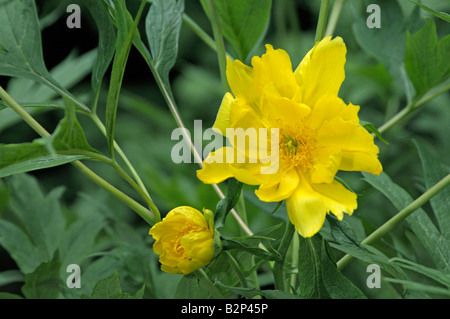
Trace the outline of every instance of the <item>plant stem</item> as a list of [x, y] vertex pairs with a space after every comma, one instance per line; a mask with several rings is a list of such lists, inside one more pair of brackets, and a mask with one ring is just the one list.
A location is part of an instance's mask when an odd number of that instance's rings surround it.
[[[224, 92], [228, 92], [229, 88], [226, 76], [226, 55], [225, 46], [222, 33], [220, 22], [213, 0], [207, 0], [206, 3], [208, 9], [214, 36], [216, 45], [219, 65], [220, 71], [221, 80]], [[239, 58], [243, 59], [246, 57], [241, 57]]]
[[218, 288], [212, 281], [203, 269], [199, 269], [195, 271], [194, 272], [194, 273], [200, 281], [205, 288], [209, 291], [214, 298], [219, 299], [226, 299]]
[[345, 0], [335, 0], [331, 11], [329, 20], [325, 33], [326, 36], [332, 36], [333, 34], [339, 19], [342, 9]]
[[450, 83], [449, 83], [435, 90], [430, 90], [431, 92], [425, 95], [421, 98], [415, 101], [408, 105], [378, 129], [379, 132], [382, 133], [386, 131], [392, 127], [397, 124], [419, 108], [424, 104], [433, 99], [439, 95], [450, 89]]
[[[361, 244], [370, 244], [374, 242], [391, 230], [411, 214], [427, 202], [434, 196], [450, 184], [450, 174], [449, 174], [429, 189], [419, 197], [398, 213], [376, 230], [370, 234], [367, 238], [362, 241]], [[337, 262], [337, 266], [339, 270], [343, 269], [349, 262], [353, 257], [349, 255], [345, 255], [342, 259]]]
[[[148, 204], [150, 209], [155, 216], [157, 222], [161, 220], [160, 212], [154, 203], [149, 193], [140, 177], [131, 163], [125, 154], [116, 141], [114, 141], [114, 147], [116, 151], [119, 155], [129, 170], [140, 189], [138, 191]], [[103, 134], [106, 136], [106, 129], [104, 125], [101, 121], [96, 114], [92, 113], [90, 117]], [[121, 167], [115, 162], [117, 167]]]
[[286, 228], [279, 247], [278, 252], [282, 257], [282, 260], [275, 262], [273, 269], [275, 289], [279, 290], [286, 291], [286, 281], [284, 268], [286, 256], [289, 247], [295, 231], [294, 225], [288, 221], [286, 225]]
[[[151, 225], [155, 224], [155, 217], [152, 212], [151, 212], [133, 199], [116, 188], [107, 182], [78, 160], [70, 163], [95, 183], [107, 191], [120, 200], [142, 217], [145, 221]], [[28, 113], [0, 86], [0, 98], [10, 107], [34, 130], [42, 137], [47, 137], [52, 135], [44, 128]]]
[[[299, 240], [298, 233], [294, 232], [291, 246], [292, 252], [292, 260], [291, 265], [292, 263], [292, 268], [297, 268], [298, 264], [299, 252]], [[297, 274], [292, 272], [290, 280], [290, 284], [291, 288], [296, 286], [297, 278]]]
[[317, 27], [316, 29], [315, 42], [317, 42], [323, 39], [325, 33], [325, 29], [327, 17], [328, 8], [329, 4], [329, 0], [322, 0], [321, 4], [320, 9], [319, 17]]

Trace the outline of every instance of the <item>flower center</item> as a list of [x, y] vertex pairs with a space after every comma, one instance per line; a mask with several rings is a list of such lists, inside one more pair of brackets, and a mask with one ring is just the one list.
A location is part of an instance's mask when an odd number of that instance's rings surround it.
[[298, 168], [305, 172], [312, 168], [313, 159], [316, 151], [316, 132], [305, 125], [301, 125], [293, 129], [289, 127], [282, 127], [280, 130], [280, 157], [283, 162], [288, 163], [289, 168]]

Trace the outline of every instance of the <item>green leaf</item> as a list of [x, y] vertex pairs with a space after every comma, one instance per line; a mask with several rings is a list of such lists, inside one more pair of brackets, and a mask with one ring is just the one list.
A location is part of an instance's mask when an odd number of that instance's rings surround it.
[[58, 252], [56, 251], [53, 258], [48, 262], [44, 262], [36, 268], [33, 272], [26, 275], [25, 278], [25, 284], [22, 288], [22, 292], [26, 298], [31, 299], [56, 299], [60, 295], [59, 291], [62, 285], [62, 281], [59, 277], [60, 268], [61, 266]]
[[113, 58], [116, 46], [116, 36], [113, 24], [111, 21], [108, 10], [102, 1], [94, 0], [84, 0], [84, 1], [90, 12], [97, 26], [99, 36], [97, 56], [92, 72], [91, 82], [94, 99], [94, 105], [93, 109], [95, 112], [96, 106], [96, 100], [100, 91], [102, 80]]
[[[436, 218], [441, 234], [448, 237], [450, 234], [450, 187], [446, 187], [433, 197], [430, 199], [430, 203], [433, 209], [433, 212]], [[428, 190], [430, 188], [446, 176], [446, 174], [439, 163], [422, 144], [415, 140], [414, 143], [419, 153], [424, 173], [425, 181], [425, 185]]]
[[396, 277], [405, 278], [405, 275], [401, 268], [390, 262], [388, 257], [381, 252], [371, 246], [360, 244], [352, 228], [345, 220], [339, 221], [335, 218], [331, 216], [327, 216], [330, 225], [331, 235], [335, 242], [336, 243], [330, 243], [330, 246], [339, 250], [369, 264], [376, 263], [385, 271]]
[[450, 291], [447, 289], [435, 286], [428, 285], [406, 280], [400, 280], [393, 278], [384, 278], [385, 281], [400, 284], [405, 286], [405, 288], [422, 292], [438, 294], [450, 297]]
[[322, 264], [322, 274], [325, 288], [332, 299], [367, 299], [360, 289], [355, 286], [351, 281], [340, 272], [338, 270], [330, 249], [326, 241], [322, 240], [322, 249], [321, 247], [322, 254], [321, 258]]
[[270, 20], [270, 16], [272, 4], [272, 0], [215, 0], [214, 2], [221, 26], [223, 35], [229, 42], [241, 61], [245, 61], [254, 47], [264, 36], [267, 30]]
[[215, 218], [215, 224], [216, 230], [224, 226], [226, 217], [230, 211], [238, 202], [243, 184], [235, 179], [230, 177], [227, 181], [227, 193], [225, 198], [219, 201], [216, 207]]
[[447, 22], [450, 22], [450, 16], [448, 13], [444, 12], [439, 12], [432, 9], [431, 8], [424, 5], [415, 1], [409, 0], [411, 2], [419, 6], [423, 9], [431, 13], [437, 17]]
[[132, 25], [129, 25], [129, 13], [126, 6], [125, 0], [114, 0], [115, 12], [115, 19], [118, 30], [115, 46], [115, 50], [116, 52], [113, 64], [109, 88], [106, 105], [105, 122], [106, 133], [110, 154], [114, 159], [114, 134], [116, 117], [120, 91], [121, 89], [126, 65], [137, 27], [146, 1], [142, 1], [141, 6]]
[[178, 50], [179, 35], [182, 22], [182, 17], [184, 10], [184, 0], [153, 0], [150, 9], [146, 18], [146, 33], [150, 47], [152, 63], [155, 69], [160, 75], [166, 86], [170, 88], [169, 81], [169, 73], [176, 61]]
[[10, 270], [6, 271], [0, 272], [0, 287], [12, 283], [19, 282], [23, 282], [24, 280], [24, 276], [22, 272], [18, 270]]
[[[52, 77], [45, 66], [42, 49], [40, 30], [36, 8], [35, 1], [31, 0], [11, 0], [13, 1], [0, 2], [0, 24], [2, 27], [2, 31], [0, 35], [0, 74], [2, 75], [30, 79], [41, 83], [64, 95], [73, 98], [71, 94]], [[87, 111], [91, 111], [86, 106], [79, 104], [79, 106]]]
[[134, 296], [128, 293], [123, 293], [122, 288], [120, 282], [118, 271], [114, 271], [113, 275], [107, 278], [98, 281], [95, 287], [91, 296], [83, 295], [80, 297], [83, 299], [142, 299], [143, 293], [143, 289], [144, 287], [139, 290]]
[[37, 139], [31, 143], [11, 144], [0, 144], [0, 178], [11, 175], [40, 169], [54, 167], [78, 160], [87, 159], [101, 154], [91, 147], [85, 139], [84, 132], [76, 118], [75, 107], [70, 100], [66, 100], [67, 104], [65, 117], [61, 120], [52, 136], [48, 138]]
[[424, 266], [408, 260], [402, 258], [394, 257], [390, 261], [397, 264], [402, 267], [412, 270], [416, 272], [424, 275], [436, 281], [437, 282], [450, 288], [450, 274], [445, 272], [428, 267]]
[[87, 157], [83, 155], [57, 155], [59, 154], [49, 155], [47, 149], [43, 143], [43, 139], [39, 139], [32, 143], [10, 144], [6, 145], [4, 144], [0, 144], [0, 178], [12, 175], [41, 169], [54, 167], [72, 162], [77, 160], [86, 159]]
[[[405, 219], [426, 249], [435, 265], [440, 269], [446, 271], [450, 271], [450, 244], [448, 239], [441, 234], [425, 211], [421, 208], [414, 212]], [[386, 196], [394, 205], [399, 211], [409, 205], [413, 200], [411, 196], [402, 188], [393, 182], [389, 176], [384, 172], [377, 176], [362, 172], [363, 175], [366, 181]]]
[[45, 77], [49, 76], [48, 72], [44, 63], [41, 42], [41, 38], [39, 24], [36, 9], [35, 1], [31, 0], [15, 0], [0, 3], [0, 25], [2, 25], [2, 31], [0, 35], [0, 73], [9, 76], [13, 76], [24, 77], [39, 81], [43, 80], [39, 76]]
[[450, 72], [450, 34], [438, 41], [435, 24], [432, 19], [427, 19], [425, 26], [413, 35], [408, 33], [406, 45], [405, 64], [406, 69], [416, 91], [416, 98], [423, 96], [429, 90], [446, 79]]
[[283, 258], [281, 256], [271, 252], [269, 252], [260, 248], [256, 246], [253, 246], [255, 247], [245, 245], [245, 240], [238, 241], [234, 240], [222, 239], [222, 249], [230, 250], [235, 249], [242, 250], [266, 260], [279, 261]]
[[299, 257], [300, 255], [298, 266], [299, 292], [299, 297], [307, 299], [322, 299], [330, 297], [325, 288], [322, 276], [321, 246], [322, 240], [320, 236], [317, 235], [311, 238], [304, 238], [299, 235]]
[[200, 284], [198, 277], [194, 274], [190, 274], [182, 277], [179, 282], [174, 297], [176, 299], [204, 299], [211, 298], [211, 294]]
[[23, 299], [23, 297], [19, 295], [15, 294], [7, 293], [0, 292], [0, 299]]
[[380, 140], [387, 145], [389, 145], [389, 142], [384, 139], [382, 135], [378, 130], [375, 125], [369, 122], [360, 120], [360, 125], [367, 129], [368, 131], [372, 133]]
[[300, 297], [309, 299], [311, 298], [326, 299], [330, 298], [339, 299], [362, 299], [366, 297], [354, 284], [341, 273], [337, 269], [335, 261], [328, 244], [320, 235], [316, 235], [311, 238], [299, 238], [299, 262], [298, 266], [299, 292]]

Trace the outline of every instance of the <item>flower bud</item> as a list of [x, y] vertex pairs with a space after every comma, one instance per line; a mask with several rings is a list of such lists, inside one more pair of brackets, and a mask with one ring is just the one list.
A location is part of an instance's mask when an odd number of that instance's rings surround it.
[[153, 247], [154, 252], [160, 256], [161, 269], [166, 272], [170, 273], [186, 275], [209, 264], [213, 258], [214, 234], [214, 219], [211, 210], [204, 210], [204, 214], [194, 208], [186, 206], [181, 206], [170, 211], [162, 221], [156, 224], [151, 228], [149, 233], [155, 240]]

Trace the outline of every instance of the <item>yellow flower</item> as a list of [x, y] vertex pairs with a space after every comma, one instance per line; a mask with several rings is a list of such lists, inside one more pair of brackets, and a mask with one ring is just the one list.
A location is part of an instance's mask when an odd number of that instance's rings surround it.
[[214, 228], [213, 221], [213, 213], [209, 210], [204, 209], [204, 215], [199, 211], [191, 207], [185, 206], [181, 206], [170, 211], [162, 221], [156, 224], [150, 229], [149, 233], [155, 240], [153, 247], [154, 252], [160, 256], [161, 269], [169, 273], [186, 275], [209, 264], [213, 257]]
[[[312, 48], [294, 72], [288, 54], [280, 49], [276, 50], [270, 45], [266, 45], [266, 54], [252, 59], [252, 68], [237, 60], [233, 62], [228, 58], [227, 71], [228, 83], [234, 95], [226, 92], [221, 105], [213, 129], [228, 137], [232, 145], [218, 149], [205, 159], [203, 168], [197, 172], [197, 177], [205, 183], [219, 183], [230, 177], [251, 185], [260, 185], [256, 192], [260, 200], [268, 202], [286, 201], [289, 218], [300, 235], [310, 238], [321, 229], [327, 213], [333, 213], [341, 221], [344, 213], [351, 214], [357, 207], [356, 195], [334, 179], [337, 171], [364, 171], [375, 174], [381, 173], [382, 167], [378, 159], [378, 148], [374, 143], [373, 136], [360, 125], [358, 116], [359, 106], [344, 103], [337, 95], [345, 76], [344, 68], [346, 48], [342, 38], [326, 37]], [[235, 135], [229, 136], [227, 128], [258, 129], [278, 129], [278, 134], [270, 133], [259, 134], [257, 139], [268, 138], [267, 146], [251, 145], [239, 146]], [[269, 165], [278, 169], [269, 173], [268, 155], [277, 154], [275, 163]], [[245, 155], [245, 163], [238, 161], [238, 157]]]

